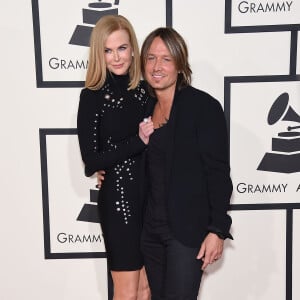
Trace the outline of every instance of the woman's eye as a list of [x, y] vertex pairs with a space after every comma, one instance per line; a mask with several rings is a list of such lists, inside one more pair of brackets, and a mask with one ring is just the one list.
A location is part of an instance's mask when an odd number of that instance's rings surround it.
[[122, 46], [118, 49], [122, 51], [123, 51], [127, 49], [127, 47], [126, 46]]
[[104, 52], [107, 53], [111, 53], [111, 49], [105, 49]]

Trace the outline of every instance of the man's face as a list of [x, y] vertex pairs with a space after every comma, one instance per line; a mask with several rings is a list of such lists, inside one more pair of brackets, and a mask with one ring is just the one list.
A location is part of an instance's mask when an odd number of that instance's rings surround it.
[[178, 73], [174, 60], [170, 52], [163, 41], [160, 37], [156, 37], [153, 41], [151, 45], [147, 54], [145, 66], [145, 78], [150, 85], [155, 91], [156, 93], [167, 92], [174, 92], [175, 90]]

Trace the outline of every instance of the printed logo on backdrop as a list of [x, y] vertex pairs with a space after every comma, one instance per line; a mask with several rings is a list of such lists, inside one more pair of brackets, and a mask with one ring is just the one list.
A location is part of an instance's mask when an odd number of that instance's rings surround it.
[[88, 9], [84, 8], [82, 9], [83, 25], [77, 25], [69, 43], [75, 45], [85, 46], [89, 46], [89, 40], [93, 27], [90, 25], [95, 25], [99, 19], [103, 16], [108, 15], [118, 15], [118, 10], [119, 0], [115, 0], [113, 4], [106, 2], [92, 2], [88, 4]]
[[42, 180], [43, 202], [44, 235], [45, 255], [45, 259], [70, 258], [102, 258], [106, 257], [105, 248], [101, 230], [100, 221], [97, 204], [98, 190], [94, 189], [96, 178], [85, 178], [78, 143], [76, 129], [40, 129], [41, 170]]
[[272, 147], [271, 152], [266, 152], [257, 169], [259, 170], [266, 171], [284, 173], [291, 173], [300, 172], [300, 117], [289, 104], [289, 94], [285, 92], [280, 95], [272, 105], [268, 115], [267, 121], [269, 125], [274, 125], [278, 122], [285, 121], [291, 123], [299, 123], [295, 126], [288, 125], [285, 131], [277, 133], [275, 137], [272, 137]]
[[[76, 1], [46, 0], [32, 0], [33, 21], [35, 49], [36, 75], [37, 87], [82, 87], [84, 84], [84, 80], [88, 63], [88, 50], [90, 35], [94, 26], [99, 19], [106, 15], [116, 15], [121, 14], [128, 18], [135, 28], [139, 42], [141, 43], [146, 35], [154, 28], [166, 24], [171, 23], [170, 17], [172, 8], [172, 0], [163, 1], [159, 0], [146, 1], [134, 0], [129, 1], [121, 0], [96, 1], [80, 0]], [[152, 13], [156, 18], [151, 17]], [[135, 11], [139, 11], [138, 16]], [[142, 25], [140, 20], [144, 21]]]
[[275, 31], [283, 31], [300, 30], [300, 1], [293, 0], [287, 1], [279, 1], [265, 0], [257, 1], [225, 0], [226, 7], [225, 16], [225, 33], [252, 32]]
[[226, 78], [225, 83], [226, 89], [230, 90], [230, 97], [225, 97], [225, 110], [230, 130], [230, 161], [234, 186], [233, 204], [282, 203], [299, 203], [300, 193], [300, 78], [293, 80], [288, 76], [254, 76], [245, 80], [243, 77]]

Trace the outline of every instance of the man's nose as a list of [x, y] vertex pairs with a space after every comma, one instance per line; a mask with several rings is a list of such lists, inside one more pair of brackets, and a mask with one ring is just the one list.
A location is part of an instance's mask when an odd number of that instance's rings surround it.
[[153, 68], [154, 66], [154, 70], [161, 70], [162, 64], [160, 59], [156, 59]]

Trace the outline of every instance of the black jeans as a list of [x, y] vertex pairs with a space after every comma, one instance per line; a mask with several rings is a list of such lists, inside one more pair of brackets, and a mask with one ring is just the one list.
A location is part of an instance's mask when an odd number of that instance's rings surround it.
[[149, 226], [145, 225], [143, 232], [141, 245], [144, 256], [145, 266], [153, 300], [196, 300], [200, 285], [201, 278], [203, 273], [201, 269], [202, 264], [202, 260], [197, 260], [196, 257], [200, 248], [191, 248], [186, 246], [175, 240], [167, 227], [160, 228], [155, 230]]

